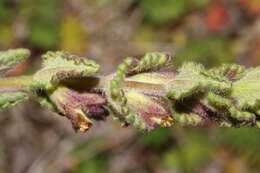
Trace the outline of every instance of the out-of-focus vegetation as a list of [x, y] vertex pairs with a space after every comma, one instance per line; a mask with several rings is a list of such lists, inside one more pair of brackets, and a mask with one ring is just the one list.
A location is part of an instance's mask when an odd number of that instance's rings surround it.
[[[9, 76], [25, 73], [29, 75], [40, 63], [39, 55], [48, 50], [62, 49], [90, 57], [102, 65], [102, 73], [112, 72], [122, 59], [127, 56], [138, 56], [150, 51], [165, 51], [170, 52], [174, 55], [177, 66], [186, 61], [198, 61], [209, 67], [234, 62], [248, 66], [255, 66], [260, 65], [260, 0], [255, 0], [92, 0], [0, 0], [0, 49], [20, 47], [31, 48], [33, 57], [11, 72]], [[43, 173], [55, 172], [92, 173], [112, 172], [165, 173], [258, 173], [260, 169], [259, 147], [260, 143], [260, 130], [251, 128], [235, 129], [216, 128], [218, 127], [190, 128], [176, 126], [172, 128], [161, 128], [148, 134], [141, 134], [131, 128], [121, 128], [119, 124], [107, 123], [98, 124], [86, 134], [75, 134], [71, 129], [69, 122], [58, 116], [40, 108], [37, 104], [27, 103], [8, 111], [1, 112], [0, 121], [0, 173], [14, 172]]]

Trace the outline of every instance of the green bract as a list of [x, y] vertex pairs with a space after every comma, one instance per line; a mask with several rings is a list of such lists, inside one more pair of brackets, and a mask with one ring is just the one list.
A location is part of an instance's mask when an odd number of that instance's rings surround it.
[[[133, 91], [131, 92], [125, 92], [120, 85], [124, 81], [130, 78], [128, 81], [144, 83], [149, 76], [142, 75], [143, 72], [147, 72], [156, 71], [166, 65], [171, 63], [170, 55], [164, 53], [156, 52], [146, 54], [143, 58], [139, 60], [129, 57], [125, 59], [123, 63], [119, 65], [117, 71], [112, 78], [112, 80], [107, 84], [107, 88], [106, 93], [109, 105], [116, 118], [120, 120], [123, 124], [130, 124], [143, 131], [148, 131], [153, 129], [157, 127], [158, 125], [163, 126], [168, 126], [173, 124], [173, 119], [172, 119], [170, 110], [164, 105], [163, 101], [157, 98], [153, 98], [143, 93]], [[159, 82], [163, 77], [158, 76], [154, 80]], [[160, 113], [154, 111], [159, 109], [165, 110]], [[150, 83], [153, 81], [151, 79]]]
[[231, 81], [228, 81], [225, 77], [217, 76], [216, 77], [207, 72], [202, 65], [194, 63], [185, 63], [178, 71], [179, 73], [175, 78], [167, 82], [165, 85], [169, 97], [177, 100], [188, 96], [193, 94], [198, 91], [202, 91], [207, 92], [207, 91], [218, 92], [226, 92], [230, 90], [231, 90]]
[[260, 98], [260, 67], [257, 67], [253, 69], [249, 69], [249, 70], [245, 72], [244, 77], [237, 81], [235, 81], [232, 88], [231, 97], [235, 99], [237, 103], [238, 106], [242, 109], [247, 108], [251, 108], [251, 109], [256, 106], [259, 102]]
[[34, 76], [34, 80], [38, 83], [42, 83], [45, 84], [45, 88], [47, 89], [51, 89], [57, 85], [60, 81], [68, 79], [84, 77], [98, 72], [99, 70], [99, 65], [94, 62], [94, 61], [87, 59], [83, 57], [79, 57], [66, 52], [60, 51], [56, 51], [58, 52], [49, 52], [46, 54], [42, 56], [43, 60], [43, 64], [42, 69], [37, 72]]

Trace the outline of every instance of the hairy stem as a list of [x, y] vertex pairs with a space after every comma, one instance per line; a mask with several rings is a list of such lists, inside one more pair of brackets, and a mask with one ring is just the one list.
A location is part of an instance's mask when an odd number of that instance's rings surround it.
[[[87, 91], [91, 90], [95, 92], [104, 92], [104, 91], [108, 84], [111, 79], [111, 75], [109, 76], [95, 76], [78, 79], [69, 80], [64, 82], [65, 85], [74, 89], [82, 91]], [[148, 83], [136, 81], [132, 81], [126, 80], [120, 83], [120, 89], [127, 92], [128, 91], [136, 91], [144, 93], [148, 95], [150, 95], [165, 96], [166, 94], [162, 85], [154, 83]], [[29, 87], [34, 81], [33, 76], [25, 76], [21, 77], [16, 77], [0, 78], [0, 93], [2, 92], [15, 91], [26, 91]]]
[[[94, 76], [81, 79], [76, 79], [64, 82], [65, 85], [75, 89], [84, 91], [85, 90], [90, 90], [98, 92], [104, 92], [107, 86], [112, 78], [112, 74], [108, 76]], [[126, 92], [129, 91], [135, 91], [147, 94], [148, 95], [165, 96], [166, 92], [164, 91], [164, 87], [160, 84], [153, 83], [149, 83], [137, 81], [132, 81], [125, 79], [127, 80], [121, 81], [119, 88]]]
[[26, 91], [28, 88], [32, 83], [34, 81], [32, 76], [26, 76], [22, 77], [12, 77], [4, 78], [0, 78], [0, 94], [1, 92], [16, 91]]

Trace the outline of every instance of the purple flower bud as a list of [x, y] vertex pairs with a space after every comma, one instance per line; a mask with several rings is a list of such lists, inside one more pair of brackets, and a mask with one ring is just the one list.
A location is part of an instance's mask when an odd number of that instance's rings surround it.
[[127, 105], [129, 108], [131, 113], [140, 120], [140, 127], [144, 127], [145, 124], [145, 129], [142, 130], [148, 131], [152, 130], [159, 126], [167, 127], [172, 125], [174, 122], [173, 118], [171, 116], [171, 110], [167, 107], [165, 102], [161, 99], [158, 97], [149, 96], [144, 94], [132, 91], [128, 92], [126, 92], [125, 95], [127, 99]]
[[91, 122], [90, 118], [95, 119], [104, 119], [107, 114], [107, 112], [103, 107], [106, 103], [106, 99], [99, 94], [89, 93], [81, 93], [77, 91], [61, 86], [54, 91], [55, 92], [50, 93], [49, 97], [51, 101], [55, 104], [59, 112], [63, 115], [70, 119], [75, 130], [80, 130], [78, 131], [84, 132], [88, 130], [92, 125], [92, 120]]

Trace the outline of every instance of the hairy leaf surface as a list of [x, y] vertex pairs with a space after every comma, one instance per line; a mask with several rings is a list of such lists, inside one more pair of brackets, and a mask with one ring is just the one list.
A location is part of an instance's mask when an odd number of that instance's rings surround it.
[[4, 76], [6, 73], [7, 72], [12, 69], [17, 65], [30, 56], [30, 51], [26, 49], [9, 49], [11, 50], [4, 51], [0, 51], [0, 76]]
[[239, 107], [243, 108], [250, 107], [254, 107], [260, 99], [260, 67], [257, 67], [253, 69], [250, 69], [246, 72], [244, 77], [236, 82], [234, 82], [231, 94], [231, 97], [235, 99], [237, 102]]
[[94, 61], [81, 57], [76, 56], [65, 52], [59, 51], [57, 52], [49, 52], [42, 57], [43, 59], [43, 66], [41, 70], [40, 70], [34, 75], [34, 79], [38, 82], [44, 83], [47, 84], [47, 88], [58, 83], [58, 82], [62, 80], [80, 77], [84, 77], [91, 74], [95, 73], [99, 71], [99, 65], [94, 62]]

